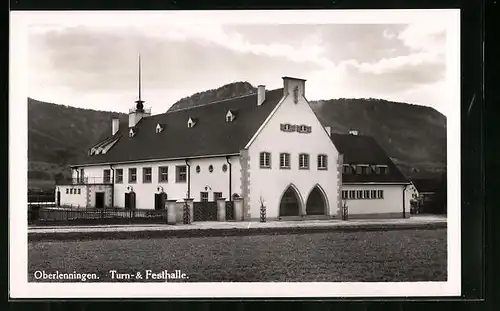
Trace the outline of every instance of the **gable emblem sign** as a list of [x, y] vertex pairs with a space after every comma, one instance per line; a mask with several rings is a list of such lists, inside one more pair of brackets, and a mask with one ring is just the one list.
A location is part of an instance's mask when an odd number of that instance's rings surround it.
[[307, 133], [311, 133], [312, 131], [312, 130], [311, 126], [304, 125], [284, 124], [280, 124], [280, 130], [284, 132], [290, 132]]

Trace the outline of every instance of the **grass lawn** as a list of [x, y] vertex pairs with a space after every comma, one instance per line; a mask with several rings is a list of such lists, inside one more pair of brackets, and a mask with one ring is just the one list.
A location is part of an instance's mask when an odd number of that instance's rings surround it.
[[283, 235], [270, 235], [149, 239], [36, 242], [28, 243], [28, 263], [29, 281], [35, 281], [33, 275], [36, 270], [44, 270], [48, 273], [58, 271], [62, 273], [97, 273], [101, 281], [111, 281], [109, 271], [114, 270], [123, 273], [143, 272], [148, 269], [158, 272], [165, 270], [173, 271], [178, 269], [190, 276], [188, 281], [209, 282], [219, 282], [223, 281], [236, 282], [315, 282], [424, 281], [447, 281], [447, 255], [446, 228], [432, 230], [413, 230], [366, 232], [337, 232]]

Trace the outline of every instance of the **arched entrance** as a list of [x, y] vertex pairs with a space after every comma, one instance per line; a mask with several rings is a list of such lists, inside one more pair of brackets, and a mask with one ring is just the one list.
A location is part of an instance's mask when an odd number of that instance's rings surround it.
[[293, 186], [289, 186], [283, 194], [280, 202], [279, 217], [288, 216], [299, 216], [301, 208], [300, 199], [298, 194], [296, 190]]
[[310, 193], [306, 203], [306, 214], [309, 215], [326, 215], [327, 211], [326, 205], [327, 206], [325, 197], [323, 192], [319, 187], [317, 184], [312, 190]]

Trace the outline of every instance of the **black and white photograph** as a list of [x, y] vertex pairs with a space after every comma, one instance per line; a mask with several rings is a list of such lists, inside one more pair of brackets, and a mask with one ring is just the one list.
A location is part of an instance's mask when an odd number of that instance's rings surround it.
[[452, 10], [289, 11], [53, 11], [11, 12], [10, 153], [10, 272], [11, 296], [22, 298], [75, 298], [126, 297], [130, 298], [221, 297], [331, 297], [448, 296], [460, 294], [460, 11]]

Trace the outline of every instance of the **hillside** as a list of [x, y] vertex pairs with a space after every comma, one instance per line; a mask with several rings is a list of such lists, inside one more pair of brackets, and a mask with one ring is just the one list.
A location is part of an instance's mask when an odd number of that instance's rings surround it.
[[236, 82], [234, 83], [227, 84], [216, 89], [214, 89], [196, 93], [190, 96], [181, 99], [175, 103], [169, 108], [168, 112], [176, 111], [176, 110], [194, 107], [206, 104], [214, 101], [231, 98], [239, 96], [247, 95], [256, 92], [256, 88], [247, 82]]
[[111, 131], [111, 118], [116, 115], [126, 120], [127, 115], [115, 113], [76, 108], [38, 101], [34, 99], [28, 98], [28, 178], [30, 186], [44, 188], [51, 186], [55, 177], [60, 174], [68, 177], [70, 173], [66, 165], [76, 162], [80, 156], [87, 154], [87, 148]]
[[[434, 109], [426, 107], [375, 99], [331, 99], [333, 100], [311, 101], [310, 105], [324, 126], [331, 126], [334, 132], [346, 133], [351, 129], [357, 129], [359, 133], [374, 136], [405, 174], [411, 177], [437, 177], [446, 169], [446, 118]], [[111, 112], [83, 109], [42, 102], [28, 98], [28, 176], [30, 188], [51, 188], [56, 177], [69, 176], [68, 164], [77, 162], [79, 156], [85, 155], [88, 148], [111, 131], [111, 117], [118, 116], [125, 121], [128, 115]], [[254, 93], [257, 89], [247, 82], [238, 82], [225, 85], [217, 89], [197, 93], [176, 102], [168, 111], [174, 111], [233, 97]]]

